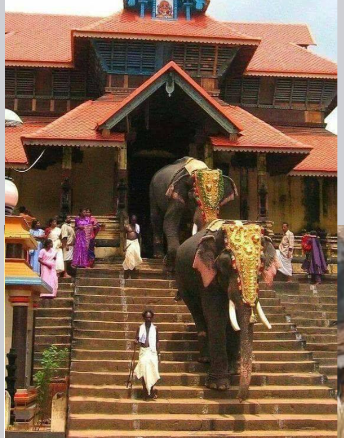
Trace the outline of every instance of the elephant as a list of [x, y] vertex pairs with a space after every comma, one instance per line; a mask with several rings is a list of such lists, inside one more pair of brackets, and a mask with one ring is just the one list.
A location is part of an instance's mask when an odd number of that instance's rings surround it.
[[[186, 167], [188, 163], [192, 162], [197, 169], [207, 169], [205, 163], [188, 157], [184, 157], [171, 164], [164, 167], [157, 172], [152, 178], [149, 191], [150, 197], [150, 211], [153, 236], [154, 258], [164, 258], [163, 243], [163, 235], [165, 235], [167, 243], [167, 247], [166, 264], [169, 269], [173, 270], [177, 250], [180, 244], [179, 234], [182, 218], [187, 214], [193, 219], [193, 223], [197, 225], [198, 230], [202, 229], [206, 222], [199, 205], [201, 202], [196, 196], [194, 184], [194, 172], [190, 172]], [[223, 206], [237, 195], [237, 191], [234, 183], [232, 179], [226, 176], [222, 176], [222, 171], [221, 176], [223, 179], [223, 189], [222, 196], [217, 207]]]
[[[199, 362], [204, 363], [210, 362], [210, 368], [206, 382], [206, 386], [212, 389], [225, 390], [229, 389], [229, 374], [237, 374], [237, 364], [240, 357], [240, 381], [238, 397], [241, 401], [247, 399], [252, 370], [253, 325], [256, 321], [255, 309], [264, 324], [271, 329], [270, 325], [259, 302], [258, 277], [261, 273], [265, 282], [271, 285], [279, 267], [275, 249], [270, 238], [262, 234], [262, 228], [255, 224], [250, 224], [254, 227], [254, 233], [247, 238], [255, 240], [257, 265], [249, 268], [241, 261], [241, 265], [238, 269], [238, 257], [228, 245], [228, 237], [223, 224], [245, 234], [243, 222], [220, 221], [221, 227], [214, 230], [205, 228], [184, 242], [178, 249], [176, 259], [176, 279], [178, 291], [188, 308], [195, 322], [200, 352]], [[237, 244], [237, 251], [245, 250], [249, 255], [252, 248], [249, 242]], [[245, 274], [245, 270], [250, 273], [243, 284], [242, 278]], [[252, 283], [247, 283], [247, 278]], [[247, 290], [251, 291], [249, 296]], [[244, 285], [246, 290], [244, 294]]]

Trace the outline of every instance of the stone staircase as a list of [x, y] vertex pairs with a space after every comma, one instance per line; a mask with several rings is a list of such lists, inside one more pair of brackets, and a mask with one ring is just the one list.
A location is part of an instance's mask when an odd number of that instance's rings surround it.
[[281, 301], [292, 320], [297, 326], [298, 331], [306, 343], [307, 350], [312, 351], [314, 359], [319, 362], [319, 371], [328, 377], [328, 382], [332, 388], [336, 388], [337, 384], [337, 327], [333, 325], [337, 320], [337, 285], [335, 281], [331, 283], [324, 283], [314, 288], [307, 284], [294, 284], [288, 292], [288, 285], [285, 285], [281, 297]]
[[[44, 300], [44, 308], [42, 299], [40, 305], [36, 312], [35, 335], [34, 344], [34, 372], [40, 369], [40, 362], [42, 355], [42, 351], [48, 348], [52, 345], [56, 345], [59, 348], [68, 348], [70, 351], [71, 343], [72, 321], [73, 306], [74, 284], [71, 279], [60, 278], [58, 290], [56, 299], [50, 300]], [[61, 370], [60, 375], [66, 376], [69, 372], [69, 358]]]
[[[68, 438], [95, 437], [130, 437], [134, 438], [153, 437], [161, 438], [212, 437], [311, 437], [316, 438], [337, 436], [336, 409], [333, 390], [327, 385], [325, 376], [318, 371], [318, 364], [310, 351], [306, 350], [294, 323], [290, 321], [276, 293], [262, 285], [261, 300], [265, 312], [273, 326], [272, 331], [268, 331], [262, 324], [256, 324], [254, 346], [254, 366], [249, 400], [241, 403], [236, 399], [238, 388], [238, 376], [232, 376], [231, 389], [226, 393], [213, 391], [204, 387], [207, 367], [197, 362], [197, 338], [193, 322], [186, 306], [181, 302], [174, 302], [175, 282], [163, 276], [160, 262], [146, 260], [137, 279], [123, 280], [120, 265], [98, 265], [95, 269], [79, 271], [74, 295], [73, 334], [69, 393]], [[160, 367], [161, 380], [158, 385], [159, 397], [158, 401], [142, 402], [141, 397], [141, 385], [136, 383], [131, 390], [125, 388], [132, 351], [135, 330], [141, 322], [141, 311], [146, 308], [152, 308], [155, 312], [155, 322], [159, 327], [161, 340], [162, 360]]]

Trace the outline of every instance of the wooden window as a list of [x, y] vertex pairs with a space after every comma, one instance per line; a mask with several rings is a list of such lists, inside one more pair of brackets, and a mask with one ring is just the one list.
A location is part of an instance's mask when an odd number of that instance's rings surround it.
[[337, 81], [324, 81], [324, 84], [322, 98], [322, 105], [326, 107], [330, 104], [335, 97], [337, 92]]
[[318, 80], [310, 80], [308, 86], [308, 95], [307, 97], [308, 103], [320, 103], [322, 98], [323, 82], [324, 81]]
[[32, 69], [16, 69], [16, 95], [19, 97], [23, 96], [24, 97], [34, 97], [35, 83], [35, 71]]
[[39, 69], [37, 70], [36, 71], [36, 80], [35, 95], [38, 96], [51, 97], [52, 93], [52, 70], [48, 69]]
[[6, 68], [5, 71], [5, 92], [6, 96], [15, 96], [16, 92], [15, 85], [15, 69], [13, 68]]
[[227, 70], [234, 58], [237, 49], [223, 46], [219, 46], [218, 51], [218, 55], [216, 63], [217, 63], [216, 70], [217, 75], [221, 75]]
[[276, 104], [284, 102], [290, 103], [291, 102], [292, 90], [292, 80], [290, 79], [277, 79], [275, 93], [275, 102]]
[[24, 258], [24, 254], [23, 245], [21, 244], [17, 244], [10, 243], [6, 244], [6, 258], [11, 259], [22, 259]]
[[103, 68], [108, 74], [149, 74], [154, 73], [156, 61], [156, 47], [154, 43], [146, 42], [107, 41], [95, 40], [93, 43], [95, 50]]
[[227, 80], [225, 90], [225, 100], [231, 103], [241, 103], [242, 86], [242, 82], [240, 78], [232, 78]]
[[260, 82], [260, 78], [243, 78], [242, 85], [242, 96], [241, 103], [244, 105], [257, 105], [258, 103], [259, 91]]
[[56, 98], [69, 98], [70, 94], [70, 72], [67, 70], [54, 70], [53, 73], [53, 97]]
[[86, 97], [87, 93], [86, 75], [85, 72], [81, 71], [71, 71], [70, 74], [70, 96], [74, 98], [78, 98], [76, 97], [82, 98]]
[[293, 102], [302, 103], [306, 103], [307, 97], [308, 80], [299, 79], [295, 79], [293, 82], [292, 100]]

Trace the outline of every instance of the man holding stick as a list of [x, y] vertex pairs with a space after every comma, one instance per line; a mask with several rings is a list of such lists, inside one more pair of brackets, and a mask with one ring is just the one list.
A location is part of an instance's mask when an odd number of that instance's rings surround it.
[[146, 401], [150, 399], [155, 400], [157, 399], [157, 390], [154, 390], [154, 386], [160, 378], [158, 366], [160, 354], [159, 351], [159, 336], [157, 327], [152, 322], [154, 316], [154, 312], [150, 310], [145, 310], [142, 315], [144, 322], [137, 330], [135, 340], [135, 344], [140, 345], [139, 359], [138, 363], [134, 371], [134, 373], [137, 378], [142, 380], [143, 392], [143, 396]]

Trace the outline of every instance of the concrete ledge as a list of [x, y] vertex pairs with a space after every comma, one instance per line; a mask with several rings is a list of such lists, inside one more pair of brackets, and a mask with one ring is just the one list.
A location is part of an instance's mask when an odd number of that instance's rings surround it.
[[50, 432], [44, 431], [42, 430], [41, 432], [37, 431], [32, 432], [28, 431], [5, 431], [5, 438], [65, 438], [65, 433], [63, 432]]

